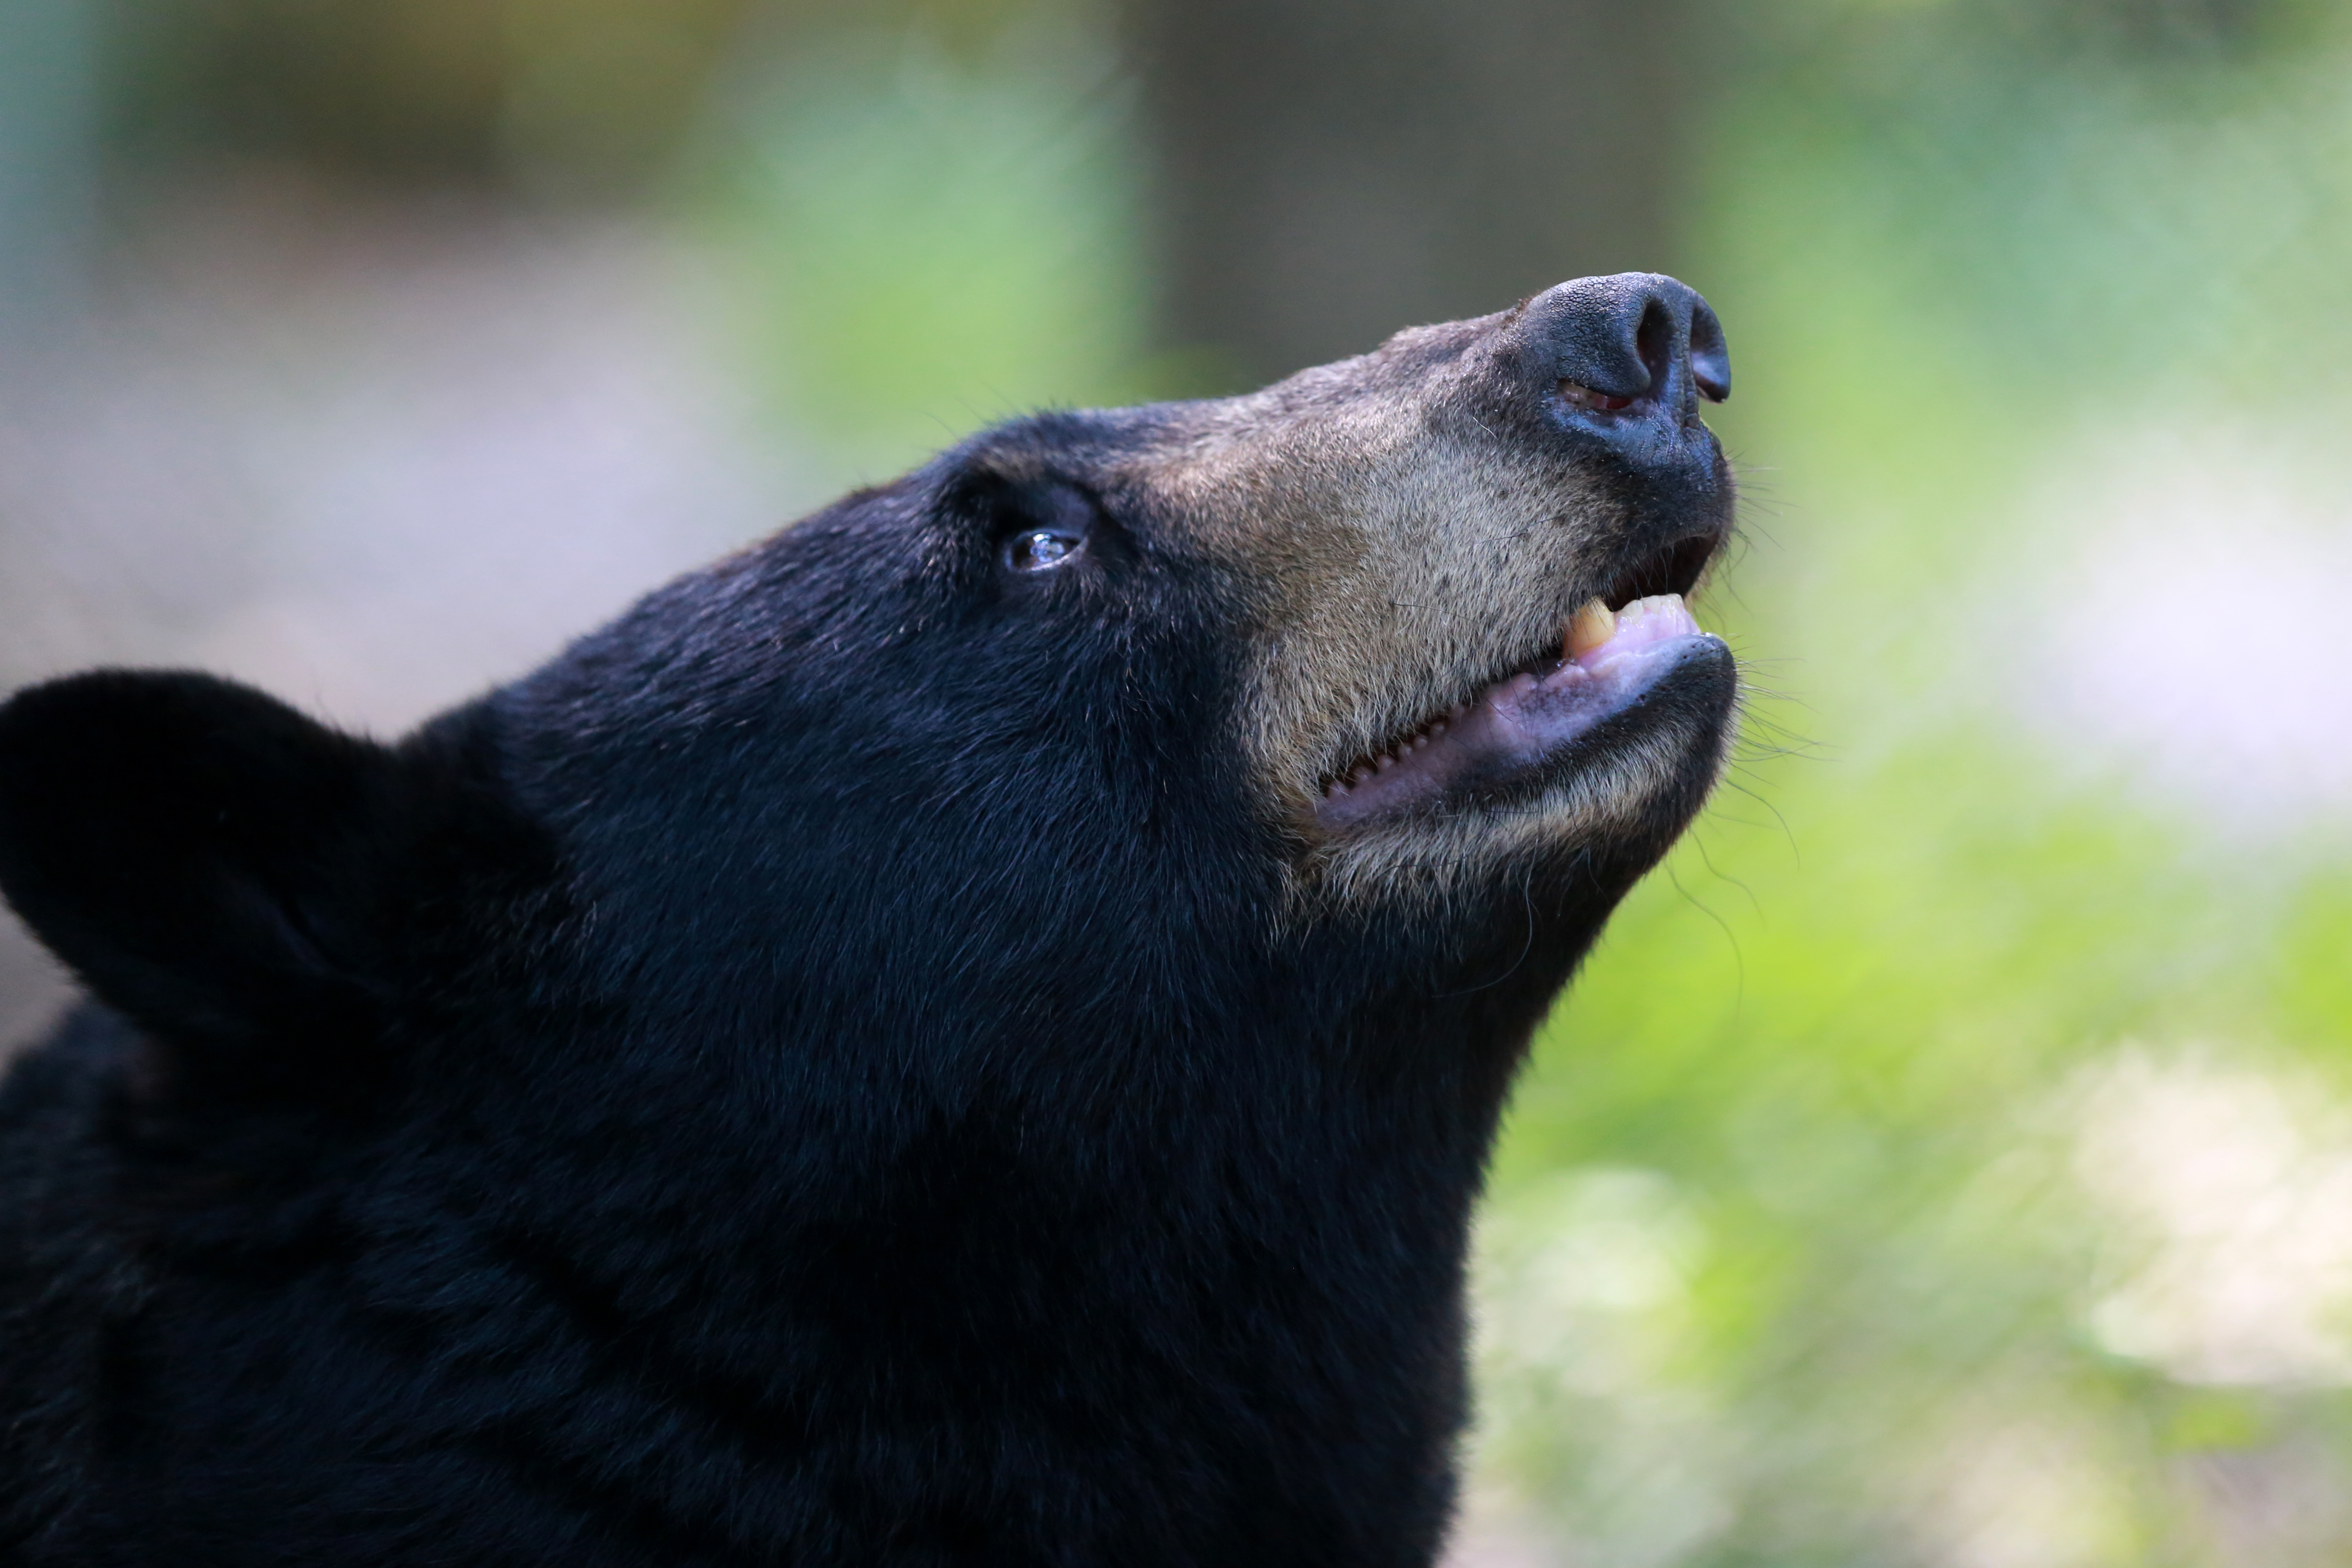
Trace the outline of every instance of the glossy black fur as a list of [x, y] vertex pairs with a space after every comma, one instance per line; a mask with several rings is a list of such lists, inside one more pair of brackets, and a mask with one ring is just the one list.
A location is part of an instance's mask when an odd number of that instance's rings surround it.
[[[0, 710], [0, 889], [98, 996], [17, 1067], [0, 1102], [0, 1560], [43, 1564], [1419, 1564], [1438, 1550], [1464, 1404], [1459, 1290], [1467, 1217], [1507, 1080], [1531, 1028], [1617, 898], [1679, 828], [1711, 778], [1711, 757], [1633, 842], [1570, 847], [1468, 910], [1412, 903], [1280, 919], [1295, 832], [1263, 805], [1231, 736], [1241, 686], [1233, 626], [1253, 584], [1193, 547], [1150, 496], [1096, 484], [1108, 453], [1153, 436], [1151, 414], [1052, 416], [1007, 428], [658, 594], [547, 668], [388, 747], [334, 735], [249, 690], [196, 677], [99, 674], [32, 689]], [[1094, 531], [1084, 563], [1024, 578], [1000, 566], [1004, 537], [1076, 509]], [[1729, 670], [1708, 664], [1656, 696], [1719, 732]]]

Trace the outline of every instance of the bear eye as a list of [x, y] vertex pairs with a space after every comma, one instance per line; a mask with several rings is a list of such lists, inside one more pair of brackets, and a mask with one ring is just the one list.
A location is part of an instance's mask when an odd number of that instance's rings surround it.
[[1086, 542], [1084, 533], [1066, 527], [1044, 527], [1025, 531], [1007, 540], [1002, 553], [1005, 566], [1015, 572], [1040, 572], [1065, 564], [1076, 555]]

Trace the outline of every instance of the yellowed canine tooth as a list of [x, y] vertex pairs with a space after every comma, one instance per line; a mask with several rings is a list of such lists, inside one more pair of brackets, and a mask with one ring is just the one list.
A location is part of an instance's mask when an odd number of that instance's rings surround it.
[[1564, 642], [1565, 657], [1573, 659], [1607, 642], [1615, 631], [1616, 617], [1601, 599], [1594, 596], [1577, 611], [1568, 626]]

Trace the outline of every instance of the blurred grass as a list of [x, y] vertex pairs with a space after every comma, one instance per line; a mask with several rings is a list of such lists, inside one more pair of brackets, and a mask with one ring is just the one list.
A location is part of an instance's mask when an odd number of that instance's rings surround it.
[[[1753, 746], [1729, 793], [1625, 907], [1541, 1037], [1497, 1155], [1482, 1257], [1481, 1473], [1580, 1563], [2315, 1563], [2352, 1561], [2352, 1402], [2328, 1365], [2223, 1385], [2103, 1336], [2102, 1303], [2180, 1246], [2208, 1246], [2217, 1262], [2173, 1309], [2194, 1319], [2205, 1291], [2253, 1289], [2275, 1246], [2304, 1260], [2279, 1276], [2327, 1297], [2263, 1309], [2352, 1332], [2352, 1254], [2251, 1205], [2244, 1236], [2187, 1237], [2133, 1226], [2087, 1163], [2085, 1127], [2126, 1068], [2199, 1086], [2224, 1062], [2269, 1083], [2318, 1130], [2297, 1171], [2339, 1168], [2352, 1055], [2352, 860], [2323, 824], [2243, 842], [2189, 801], [2152, 802], [2021, 721], [1992, 608], [2063, 556], [2019, 501], [2038, 475], [2073, 461], [2082, 430], [2210, 408], [2288, 420], [2341, 413], [2352, 279], [2342, 266], [2352, 192], [2339, 16], [2313, 11], [2281, 36], [2051, 39], [1997, 6], [1944, 5], [1817, 15], [1719, 119], [1691, 274], [1731, 325], [1742, 384], [1721, 427], [1750, 468], [1749, 551], [1709, 612], [1749, 658]], [[1561, 1283], [1560, 1258], [1668, 1247], [1660, 1279], [1620, 1307]], [[2187, 1129], [2154, 1123], [2146, 1135], [2182, 1167], [2220, 1157]], [[1595, 1193], [1643, 1193], [1639, 1228], [1594, 1213]], [[1596, 1373], [1593, 1346], [1632, 1346]]]

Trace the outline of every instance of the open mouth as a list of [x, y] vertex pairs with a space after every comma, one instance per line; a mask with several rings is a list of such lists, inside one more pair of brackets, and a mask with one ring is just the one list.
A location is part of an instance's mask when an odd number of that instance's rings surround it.
[[1549, 765], [1601, 722], [1635, 707], [1684, 659], [1717, 640], [1701, 629], [1684, 602], [1722, 540], [1714, 532], [1686, 538], [1617, 574], [1563, 628], [1560, 643], [1325, 782], [1315, 813], [1322, 826], [1337, 829], [1472, 796], [1484, 797]]

